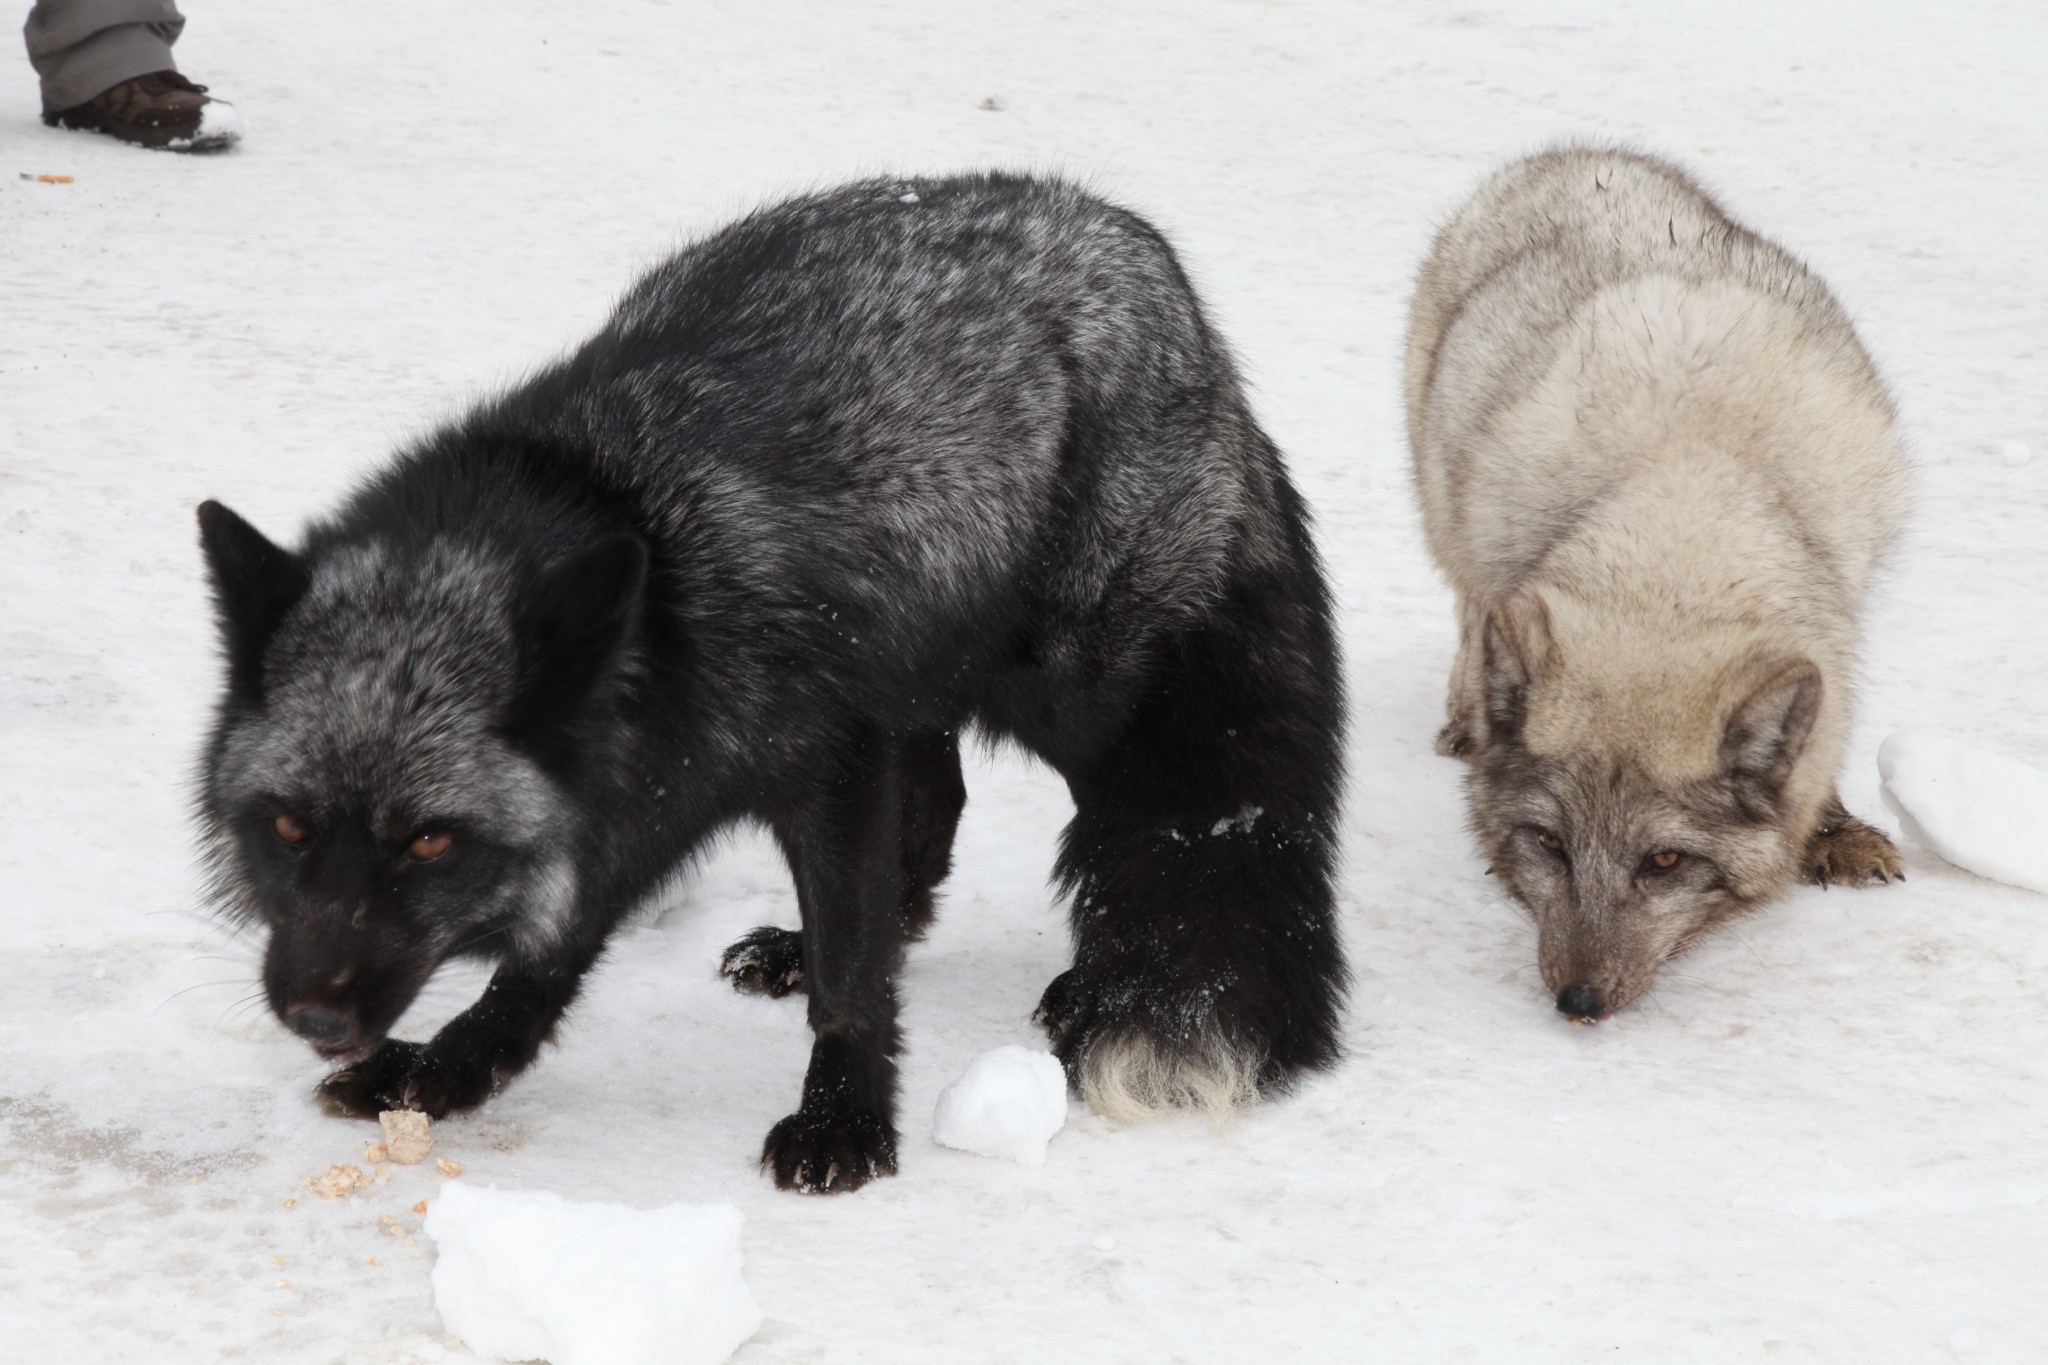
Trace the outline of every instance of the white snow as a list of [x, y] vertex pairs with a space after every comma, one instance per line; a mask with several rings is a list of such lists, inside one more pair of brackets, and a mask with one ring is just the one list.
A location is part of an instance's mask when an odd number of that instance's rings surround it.
[[1007, 1044], [983, 1053], [972, 1061], [958, 1079], [940, 1093], [935, 1110], [932, 1137], [942, 1145], [1027, 1166], [1043, 1166], [1050, 1140], [1066, 1123], [1068, 1103], [1067, 1079], [1059, 1061], [1048, 1051]]
[[[238, 97], [251, 131], [233, 152], [182, 158], [43, 127], [25, 60], [0, 85], [0, 1171], [0, 1356], [32, 1365], [395, 1365], [471, 1354], [444, 1341], [413, 1205], [441, 1187], [432, 1159], [332, 1202], [297, 1185], [378, 1136], [312, 1104], [319, 1064], [253, 997], [261, 941], [228, 934], [203, 911], [185, 814], [189, 774], [218, 679], [191, 509], [211, 495], [287, 538], [408, 437], [585, 336], [635, 272], [679, 239], [775, 196], [850, 177], [993, 165], [1060, 169], [1147, 213], [1172, 236], [1314, 513], [1338, 608], [1352, 705], [1339, 903], [1355, 976], [1340, 1068], [1219, 1132], [1196, 1120], [1118, 1129], [1077, 1105], [1046, 1168], [1011, 1172], [924, 1143], [937, 1095], [982, 1050], [1019, 1039], [1067, 944], [1047, 879], [1068, 794], [1046, 770], [968, 745], [970, 798], [937, 924], [903, 971], [902, 1174], [842, 1198], [779, 1193], [756, 1167], [763, 1134], [794, 1107], [809, 1048], [802, 1002], [736, 997], [715, 975], [720, 949], [757, 924], [797, 922], [789, 878], [770, 839], [738, 835], [617, 938], [542, 1060], [476, 1112], [434, 1124], [436, 1148], [477, 1182], [635, 1205], [730, 1203], [746, 1216], [747, 1278], [769, 1319], [734, 1364], [1356, 1360], [1909, 1362], [2037, 1360], [2048, 1337], [2048, 928], [2036, 896], [1915, 855], [1903, 887], [1795, 891], [1669, 966], [1648, 1000], [1596, 1029], [1568, 1028], [1543, 999], [1530, 924], [1503, 897], [1465, 832], [1461, 766], [1431, 753], [1455, 641], [1452, 601], [1425, 556], [1410, 489], [1398, 382], [1406, 300], [1431, 231], [1500, 160], [1565, 134], [1634, 139], [1675, 156], [1832, 281], [1883, 369], [1919, 458], [1910, 529], [1869, 612], [1842, 792], [1855, 814], [1879, 820], [1878, 741], [1909, 724], [2048, 760], [2048, 431], [2040, 381], [2048, 351], [2048, 7], [2034, 2], [1619, 4], [1611, 0], [957, 5], [935, 0], [714, 5], [368, 0], [317, 26], [302, 2], [188, 5], [180, 69]], [[423, 1037], [476, 995], [479, 974], [447, 971], [403, 1025]]]
[[172, 142], [174, 148], [193, 143], [199, 144], [202, 149], [225, 146], [238, 142], [245, 134], [245, 121], [239, 109], [232, 103], [211, 96], [201, 108], [199, 126], [192, 138]]
[[432, 1273], [433, 1301], [446, 1329], [478, 1353], [511, 1361], [545, 1360], [554, 1365], [720, 1365], [761, 1325], [762, 1316], [743, 1278], [740, 1244], [742, 1214], [730, 1205], [671, 1206], [643, 1211], [619, 1203], [574, 1203], [552, 1192], [501, 1189], [452, 1181], [434, 1199], [422, 1227], [436, 1244], [437, 1259]]
[[1923, 730], [1907, 730], [1889, 736], [1879, 749], [1878, 762], [1886, 805], [1900, 816], [1906, 832], [1948, 862], [1984, 877], [2048, 894], [2048, 772], [2002, 754]]

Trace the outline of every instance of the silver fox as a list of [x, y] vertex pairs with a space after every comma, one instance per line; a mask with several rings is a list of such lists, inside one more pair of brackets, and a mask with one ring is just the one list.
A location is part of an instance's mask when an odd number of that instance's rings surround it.
[[1847, 731], [1863, 600], [1902, 519], [1907, 471], [1891, 399], [1841, 307], [1821, 280], [1778, 246], [1740, 227], [1680, 170], [1632, 151], [1566, 146], [1516, 162], [1491, 177], [1440, 233], [1420, 274], [1408, 331], [1404, 397], [1429, 549], [1455, 589], [1461, 638], [1438, 752], [1467, 758], [1471, 823], [1497, 874], [1537, 922], [1542, 978], [1565, 1017], [1592, 1023], [1635, 1001], [1665, 961], [1804, 876], [1823, 885], [1893, 881], [1902, 863], [1887, 837], [1847, 814], [1834, 787]]

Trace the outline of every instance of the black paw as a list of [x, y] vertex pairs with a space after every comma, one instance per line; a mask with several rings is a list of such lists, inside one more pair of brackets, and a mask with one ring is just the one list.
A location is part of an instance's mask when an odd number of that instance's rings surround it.
[[867, 1114], [817, 1115], [800, 1112], [777, 1122], [764, 1142], [761, 1166], [772, 1174], [778, 1187], [808, 1194], [841, 1193], [857, 1189], [878, 1176], [893, 1175], [897, 1172], [896, 1135], [888, 1123]]
[[388, 1039], [374, 1054], [327, 1077], [316, 1090], [316, 1096], [336, 1115], [375, 1119], [381, 1111], [397, 1109], [420, 1110], [435, 1119], [479, 1105], [494, 1089], [494, 1076], [487, 1067], [461, 1066], [436, 1056], [428, 1045]]
[[1082, 1012], [1076, 970], [1069, 969], [1058, 976], [1047, 986], [1032, 1018], [1044, 1028], [1056, 1051], [1066, 1042], [1079, 1021]]
[[736, 991], [779, 998], [803, 990], [805, 979], [800, 933], [765, 925], [749, 932], [724, 951], [719, 972], [730, 979]]

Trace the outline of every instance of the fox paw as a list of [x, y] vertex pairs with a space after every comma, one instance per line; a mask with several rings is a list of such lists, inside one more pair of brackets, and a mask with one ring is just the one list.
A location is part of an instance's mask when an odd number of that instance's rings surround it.
[[834, 1194], [852, 1191], [880, 1176], [894, 1175], [897, 1170], [896, 1134], [888, 1123], [867, 1113], [814, 1115], [800, 1111], [778, 1122], [765, 1139], [761, 1163], [779, 1188], [810, 1194]]
[[766, 925], [750, 932], [725, 949], [719, 970], [738, 992], [781, 998], [804, 989], [805, 975], [800, 933]]
[[1904, 880], [1902, 857], [1890, 838], [1878, 829], [1850, 816], [1830, 823], [1817, 832], [1806, 850], [1809, 880], [1824, 888], [1837, 884], [1859, 886]]
[[1454, 718], [1443, 726], [1436, 736], [1434, 748], [1438, 756], [1466, 759], [1475, 755], [1479, 747], [1473, 735], [1472, 726]]
[[456, 1064], [435, 1055], [427, 1045], [393, 1039], [385, 1041], [375, 1053], [325, 1078], [314, 1093], [328, 1109], [339, 1116], [375, 1119], [384, 1110], [405, 1109], [422, 1111], [435, 1119], [479, 1105], [492, 1091], [496, 1080], [490, 1069]]

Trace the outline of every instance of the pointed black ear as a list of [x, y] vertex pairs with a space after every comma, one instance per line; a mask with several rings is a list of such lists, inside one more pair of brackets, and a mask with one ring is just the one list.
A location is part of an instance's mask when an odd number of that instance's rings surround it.
[[1550, 669], [1555, 649], [1547, 605], [1534, 593], [1526, 592], [1507, 597], [1488, 615], [1483, 643], [1483, 680], [1488, 739], [1511, 742], [1518, 739], [1526, 720], [1528, 692]]
[[229, 664], [230, 694], [248, 702], [260, 701], [262, 653], [281, 618], [305, 592], [311, 579], [302, 560], [267, 539], [261, 532], [220, 502], [208, 500], [197, 507], [202, 549], [207, 563], [217, 615]]
[[614, 662], [640, 616], [649, 555], [640, 537], [624, 532], [597, 541], [545, 569], [533, 586], [522, 616], [522, 684], [510, 717], [511, 728], [524, 731], [570, 715]]
[[1812, 734], [1823, 693], [1823, 676], [1810, 658], [1779, 658], [1756, 661], [1742, 670], [1729, 691], [1742, 698], [1729, 717], [1721, 744], [1721, 757], [1728, 782], [1742, 806], [1757, 818], [1772, 818], [1787, 781]]

